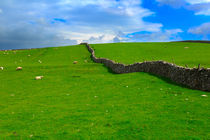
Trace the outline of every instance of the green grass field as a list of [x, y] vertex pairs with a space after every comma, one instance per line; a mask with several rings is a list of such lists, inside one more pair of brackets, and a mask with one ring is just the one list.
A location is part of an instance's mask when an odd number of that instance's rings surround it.
[[197, 67], [200, 63], [201, 67], [210, 68], [210, 44], [204, 43], [198, 43], [176, 42], [169, 42], [167, 43], [123, 43], [101, 44], [95, 44], [91, 45], [95, 50], [95, 52], [97, 57], [103, 57], [108, 58], [117, 62], [120, 62], [126, 64], [131, 64], [135, 62], [149, 61], [158, 60], [163, 60], [169, 62], [174, 63], [180, 66]]
[[[95, 63], [91, 61], [90, 54], [84, 45], [73, 46], [13, 51], [0, 51], [0, 66], [4, 67], [4, 70], [0, 72], [0, 139], [12, 140], [21, 139], [55, 139], [59, 140], [64, 139], [81, 140], [96, 139], [100, 140], [111, 139], [115, 140], [164, 139], [210, 139], [210, 125], [209, 118], [210, 114], [209, 93], [190, 89], [179, 86], [165, 79], [145, 73], [115, 74], [109, 72], [109, 70], [101, 64]], [[142, 49], [138, 48], [138, 44], [129, 44], [130, 48], [127, 51], [128, 44], [119, 43], [121, 44], [92, 45], [96, 51], [96, 56], [105, 57], [125, 63], [132, 63], [144, 59], [149, 61], [151, 52], [146, 52], [147, 48]], [[207, 44], [186, 43], [177, 47], [184, 50], [173, 54], [174, 61], [181, 65], [186, 63], [191, 66], [200, 62], [204, 66], [210, 66], [209, 53], [207, 53], [210, 49]], [[168, 53], [171, 45], [175, 47], [171, 50], [176, 50], [175, 45], [168, 43], [157, 43], [156, 49], [154, 46], [153, 55], [155, 59], [159, 59], [163, 55], [164, 59], [169, 61], [171, 53], [167, 56], [159, 53], [163, 49], [157, 45], [168, 47]], [[195, 49], [200, 52], [199, 58], [194, 57]], [[35, 80], [34, 77], [41, 75], [45, 77], [41, 80]], [[18, 66], [24, 67], [22, 71], [15, 71]], [[149, 49], [155, 44], [147, 44]], [[184, 48], [186, 44], [190, 48], [186, 50]], [[190, 50], [192, 54], [184, 54]], [[208, 97], [200, 96], [204, 94], [208, 95]], [[74, 61], [78, 61], [78, 64], [73, 64]], [[178, 59], [178, 55], [183, 59]], [[125, 58], [129, 55], [129, 59]], [[154, 54], [159, 54], [155, 57]], [[189, 56], [193, 59], [192, 61]]]

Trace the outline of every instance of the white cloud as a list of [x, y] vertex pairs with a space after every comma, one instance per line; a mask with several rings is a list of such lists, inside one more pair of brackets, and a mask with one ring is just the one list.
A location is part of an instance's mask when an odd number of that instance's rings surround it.
[[195, 11], [195, 15], [204, 15], [209, 16], [210, 14], [210, 0], [155, 0], [161, 4], [159, 5], [169, 5], [175, 8], [183, 7], [189, 10]]
[[[92, 22], [98, 23], [97, 26], [93, 25], [94, 31], [98, 27], [102, 30], [107, 30], [107, 29], [104, 28], [109, 28], [108, 30], [112, 29], [121, 30], [125, 32], [134, 32], [139, 30], [152, 31], [159, 31], [162, 26], [162, 24], [158, 23], [148, 23], [143, 21], [143, 18], [149, 16], [153, 15], [154, 13], [149, 10], [144, 8], [140, 6], [141, 2], [141, 0], [122, 0], [118, 1], [112, 0], [85, 0], [80, 2], [76, 2], [72, 0], [65, 0], [61, 2], [60, 3], [60, 4], [71, 9], [72, 12], [77, 14], [76, 16], [80, 19], [76, 18], [77, 22], [81, 23], [81, 21], [83, 25], [79, 25], [82, 26], [83, 29], [85, 25], [83, 23], [86, 22], [91, 22], [90, 20], [92, 20]], [[102, 26], [100, 26], [104, 24], [102, 23], [106, 23], [106, 27]], [[68, 18], [72, 18], [75, 19], [75, 16], [71, 16]], [[77, 9], [81, 9], [79, 10], [77, 12]], [[90, 25], [87, 26], [90, 27]], [[85, 12], [80, 12], [83, 11]]]
[[210, 14], [210, 2], [208, 3], [201, 3], [187, 6], [188, 9], [191, 10], [195, 11], [195, 15], [204, 15], [209, 16]]
[[28, 24], [24, 24], [21, 26], [17, 25], [16, 27], [8, 26], [4, 26], [0, 25], [0, 49], [6, 49], [11, 48], [15, 49], [20, 48], [33, 48], [59, 46], [65, 45], [76, 44], [78, 43], [77, 40], [74, 40], [70, 38], [63, 38], [65, 37], [61, 34], [59, 34], [59, 29], [54, 29], [47, 24], [48, 25], [36, 25], [36, 26], [26, 23]]
[[210, 9], [207, 9], [205, 12], [205, 10], [197, 12], [197, 13], [194, 14], [198, 15], [203, 15], [210, 16]]
[[[54, 38], [60, 41], [63, 39], [68, 40], [71, 42], [75, 43], [75, 41], [80, 42], [84, 40], [87, 40], [91, 42], [112, 42], [118, 31], [121, 31], [125, 33], [129, 33], [141, 31], [155, 32], [159, 32], [163, 25], [160, 23], [145, 22], [143, 18], [156, 14], [151, 11], [141, 6], [143, 0], [118, 0], [120, 1], [112, 0], [84, 0], [80, 1], [70, 0], [46, 0], [42, 1], [34, 0], [30, 0], [30, 2], [27, 0], [14, 0], [10, 1], [6, 0], [1, 0], [1, 7], [7, 10], [2, 15], [0, 19], [0, 28], [4, 28], [4, 32], [0, 29], [0, 38], [3, 38], [5, 32], [7, 32], [7, 39], [9, 43], [13, 42], [15, 36], [17, 36], [17, 30], [22, 29], [24, 33], [20, 35], [23, 37], [16, 41], [20, 42], [19, 46], [21, 46], [21, 42], [26, 42], [22, 39], [28, 36], [27, 41], [30, 45], [30, 39], [33, 43], [34, 38], [28, 38], [31, 36], [37, 36], [37, 42], [42, 42], [43, 37], [39, 32], [47, 31], [49, 33], [45, 39], [47, 43]], [[65, 19], [66, 22], [54, 22], [53, 20], [54, 18]], [[6, 46], [5, 41], [1, 40], [0, 43], [0, 48], [2, 45]], [[27, 23], [27, 30], [23, 29]], [[30, 32], [33, 28], [36, 31]], [[43, 45], [38, 43], [36, 45], [38, 46]], [[60, 37], [58, 39], [55, 35]], [[50, 46], [53, 44], [49, 44]]]
[[121, 41], [119, 37], [115, 36], [113, 39], [113, 42], [118, 43], [116, 42], [121, 42]]
[[194, 27], [189, 29], [188, 32], [194, 34], [198, 35], [202, 35], [206, 40], [210, 34], [210, 22], [207, 23], [201, 24], [200, 26]]
[[205, 3], [209, 3], [210, 1], [210, 0], [155, 0], [158, 2], [162, 4], [171, 5], [173, 6], [182, 4], [182, 5], [186, 3], [191, 4], [196, 4]]
[[210, 2], [210, 0], [187, 0], [185, 1], [191, 4], [197, 4], [202, 3], [206, 3]]
[[[88, 5], [94, 5], [99, 7], [107, 11], [107, 12], [111, 12], [117, 14], [121, 14], [133, 15], [137, 15], [139, 13], [143, 14], [142, 13], [143, 8], [140, 7], [140, 4], [143, 2], [140, 0], [122, 0], [118, 1], [114, 0], [85, 0], [81, 1], [69, 0], [60, 0], [62, 1], [58, 2], [60, 5], [65, 6], [71, 9], [77, 7], [84, 7]], [[150, 13], [148, 10], [147, 13], [148, 11], [150, 15]], [[147, 10], [145, 9], [144, 9], [145, 11]]]
[[181, 40], [181, 39], [178, 34], [184, 32], [180, 29], [169, 29], [171, 30], [166, 30], [158, 32], [152, 33], [146, 33], [140, 34], [142, 33], [131, 35], [129, 36], [128, 40], [131, 41], [140, 41], [155, 42], [161, 42], [172, 41]]
[[92, 36], [87, 40], [82, 40], [82, 42], [86, 42], [91, 44], [104, 43], [112, 43], [113, 42], [113, 38], [116, 36], [109, 34], [105, 34], [97, 36]]
[[185, 5], [187, 3], [183, 0], [155, 0], [161, 4], [159, 5], [169, 5], [175, 8], [178, 8]]

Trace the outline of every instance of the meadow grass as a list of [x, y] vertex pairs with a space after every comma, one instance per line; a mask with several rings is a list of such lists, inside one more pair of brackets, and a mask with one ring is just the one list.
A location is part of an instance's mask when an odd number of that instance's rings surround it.
[[206, 43], [201, 43], [179, 42], [156, 42], [154, 43], [121, 43], [99, 44], [94, 44], [90, 45], [95, 49], [96, 56], [108, 58], [115, 61], [126, 64], [131, 64], [135, 62], [151, 61], [156, 60], [161, 60], [176, 64], [180, 66], [197, 67], [199, 63], [202, 67], [208, 68], [206, 67], [210, 67], [210, 44]]
[[[204, 92], [185, 88], [170, 82], [168, 80], [145, 73], [115, 74], [109, 72], [109, 70], [101, 64], [94, 63], [90, 58], [90, 54], [85, 46], [78, 45], [74, 46], [12, 51], [0, 51], [0, 66], [4, 67], [4, 70], [0, 72], [0, 139], [60, 139], [68, 139], [79, 140], [96, 139], [100, 140], [111, 139], [115, 140], [144, 139], [210, 139], [209, 131], [210, 127], [209, 119], [210, 113], [209, 97], [200, 96], [204, 94], [209, 96], [209, 92]], [[111, 58], [111, 54], [106, 54], [113, 47], [107, 46], [94, 46], [97, 56], [106, 56]], [[120, 58], [124, 62], [131, 63], [135, 60], [132, 57], [128, 59]], [[35, 80], [34, 77], [41, 75], [45, 77], [41, 80]], [[14, 70], [19, 66], [23, 67], [22, 71]], [[125, 51], [122, 46], [121, 55]], [[78, 64], [73, 64], [74, 61], [78, 61]], [[104, 54], [101, 53], [102, 49], [104, 49]]]

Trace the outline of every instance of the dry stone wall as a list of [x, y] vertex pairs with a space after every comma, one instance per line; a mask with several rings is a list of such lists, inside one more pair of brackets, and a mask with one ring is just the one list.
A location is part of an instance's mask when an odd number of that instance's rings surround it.
[[160, 76], [166, 78], [167, 78], [176, 83], [179, 84], [186, 86], [192, 89], [195, 89], [205, 91], [210, 91], [210, 69], [208, 68], [186, 68], [162, 61], [148, 61], [140, 63], [130, 64], [132, 65], [126, 65], [114, 62], [114, 61], [104, 58], [97, 58], [94, 51], [90, 46], [89, 44], [85, 43], [81, 43], [81, 45], [85, 45], [90, 53], [91, 53], [91, 57], [94, 62], [98, 63], [102, 63], [107, 67], [113, 71], [115, 73], [119, 74], [124, 73], [141, 72], [145, 72]]
[[210, 41], [204, 40], [187, 40], [183, 41], [174, 41], [177, 42], [185, 42], [198, 43], [210, 43]]

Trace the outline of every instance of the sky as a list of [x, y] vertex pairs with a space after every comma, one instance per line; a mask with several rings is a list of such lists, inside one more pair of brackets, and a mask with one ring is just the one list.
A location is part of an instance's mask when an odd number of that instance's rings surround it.
[[75, 0], [0, 0], [0, 49], [13, 49], [34, 48], [73, 45], [83, 42], [96, 43], [130, 42], [162, 42], [184, 40], [210, 40], [210, 0], [83, 0], [79, 1]]

